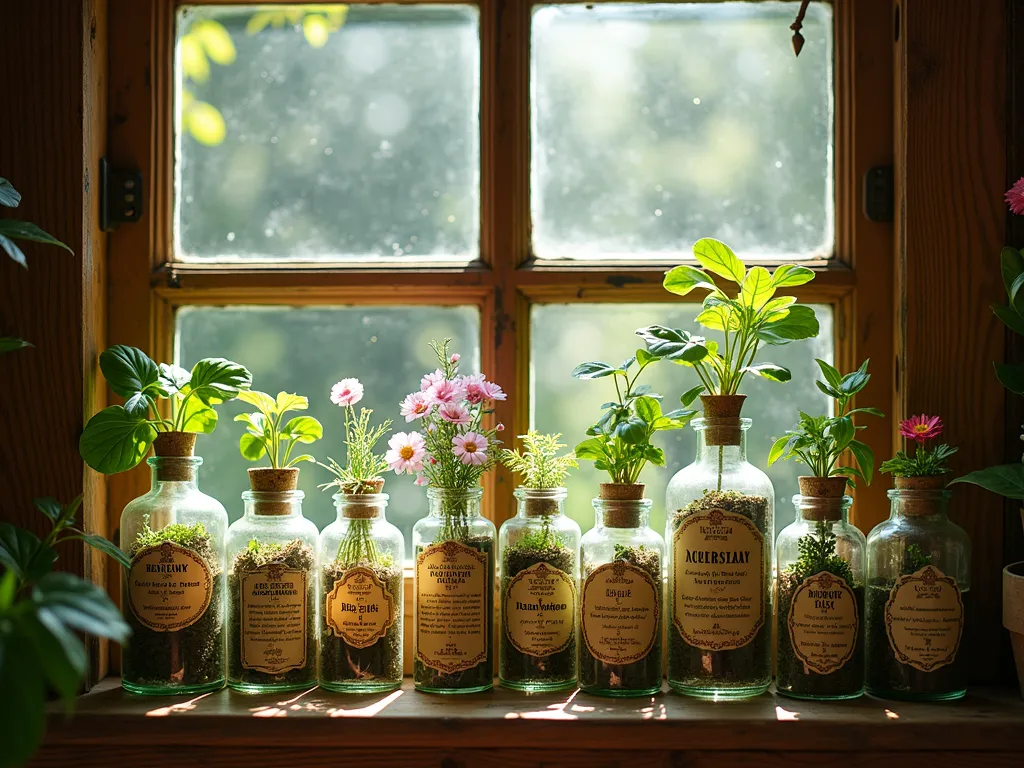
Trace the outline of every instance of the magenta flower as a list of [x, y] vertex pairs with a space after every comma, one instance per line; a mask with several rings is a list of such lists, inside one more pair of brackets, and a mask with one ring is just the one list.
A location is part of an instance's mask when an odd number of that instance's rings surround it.
[[414, 474], [421, 471], [426, 451], [425, 442], [422, 436], [417, 432], [397, 433], [389, 439], [389, 448], [384, 457], [389, 467], [397, 474], [407, 473]]
[[906, 419], [900, 423], [899, 430], [901, 435], [922, 444], [928, 440], [935, 438], [943, 431], [943, 425], [940, 416], [927, 416], [922, 414]]
[[505, 427], [503, 423], [498, 423], [495, 429], [496, 429], [497, 432], [501, 432], [505, 430]]
[[340, 381], [333, 386], [331, 390], [330, 397], [331, 401], [336, 405], [344, 407], [351, 406], [357, 403], [362, 399], [364, 392], [364, 388], [357, 378], [348, 378]]
[[445, 381], [445, 376], [444, 372], [437, 368], [434, 372], [424, 375], [421, 379], [421, 392], [425, 392], [432, 386], [441, 382]]
[[411, 422], [418, 418], [422, 418], [430, 412], [432, 405], [428, 403], [426, 395], [422, 392], [417, 392], [407, 395], [400, 405], [400, 414], [405, 417], [407, 422]]
[[450, 381], [442, 379], [442, 380], [433, 384], [424, 392], [428, 403], [439, 405], [445, 403], [455, 402], [462, 399], [465, 395], [465, 389], [458, 381]]
[[464, 465], [483, 465], [487, 460], [488, 441], [486, 437], [474, 432], [468, 432], [464, 435], [457, 436], [452, 439], [453, 453]]
[[1022, 177], [1006, 192], [1004, 198], [1012, 213], [1019, 215], [1024, 215], [1024, 177]]
[[469, 424], [471, 420], [470, 412], [464, 406], [457, 402], [446, 402], [439, 406], [438, 413], [444, 420], [454, 424]]

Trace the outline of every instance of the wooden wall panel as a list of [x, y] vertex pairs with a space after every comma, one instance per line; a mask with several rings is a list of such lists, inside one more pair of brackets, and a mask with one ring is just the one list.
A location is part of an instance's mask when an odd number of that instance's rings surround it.
[[[955, 474], [999, 463], [1003, 460], [1004, 393], [992, 374], [992, 362], [1004, 357], [1004, 333], [989, 308], [1002, 294], [998, 257], [1005, 233], [1003, 194], [1006, 163], [1005, 102], [1005, 0], [896, 0], [900, 18], [896, 73], [896, 172], [901, 181], [897, 201], [897, 351], [899, 368], [898, 419], [922, 412], [941, 415], [947, 426], [944, 438], [961, 448], [951, 463]], [[1001, 499], [974, 487], [958, 486], [954, 494], [950, 516], [970, 533], [973, 544], [972, 599], [968, 616], [967, 642], [976, 680], [992, 679], [998, 658], [1003, 517]]]

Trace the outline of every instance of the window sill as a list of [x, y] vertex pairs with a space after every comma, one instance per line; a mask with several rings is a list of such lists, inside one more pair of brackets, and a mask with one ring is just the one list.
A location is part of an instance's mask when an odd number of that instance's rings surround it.
[[588, 758], [602, 765], [627, 764], [634, 768], [670, 764], [670, 758], [687, 753], [695, 766], [719, 761], [725, 752], [819, 753], [819, 756], [861, 753], [851, 764], [879, 766], [905, 764], [909, 752], [926, 753], [933, 766], [963, 765], [964, 752], [986, 753], [984, 765], [1019, 765], [1024, 704], [1014, 693], [979, 689], [960, 702], [945, 704], [898, 703], [869, 698], [839, 703], [802, 702], [769, 695], [742, 702], [720, 703], [698, 701], [667, 693], [642, 699], [611, 700], [578, 693], [521, 694], [498, 689], [482, 694], [449, 697], [414, 693], [408, 679], [401, 690], [387, 694], [345, 696], [316, 689], [298, 694], [250, 696], [223, 691], [197, 697], [143, 698], [124, 695], [116, 678], [109, 678], [80, 700], [74, 718], [66, 721], [55, 708], [46, 743], [34, 766], [142, 764], [179, 766], [189, 757], [202, 761], [204, 768], [223, 763], [256, 765], [278, 758], [289, 766], [341, 764], [342, 758], [384, 766], [435, 765], [444, 768], [475, 764], [477, 757], [492, 765], [561, 765]]

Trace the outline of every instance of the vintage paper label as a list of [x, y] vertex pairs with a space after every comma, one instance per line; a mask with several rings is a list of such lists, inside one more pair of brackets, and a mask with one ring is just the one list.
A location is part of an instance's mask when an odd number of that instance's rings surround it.
[[140, 623], [153, 631], [162, 632], [178, 631], [195, 623], [205, 612], [211, 601], [214, 585], [213, 578], [206, 563], [193, 551], [170, 542], [163, 543], [139, 550], [133, 558], [127, 579], [127, 596], [131, 610]]
[[511, 644], [520, 652], [539, 657], [547, 656], [565, 649], [573, 639], [576, 591], [574, 580], [567, 574], [544, 563], [538, 563], [518, 572], [508, 584], [505, 592], [503, 616], [506, 634]]
[[427, 666], [447, 674], [472, 668], [487, 658], [489, 612], [487, 606], [489, 559], [487, 554], [456, 541], [446, 541], [429, 546], [417, 557], [415, 574], [416, 590], [414, 605], [417, 658]]
[[246, 573], [240, 581], [241, 631], [241, 663], [243, 668], [277, 675], [306, 665], [306, 659], [308, 620], [307, 609], [307, 574], [303, 570], [286, 568], [282, 563], [271, 563]]
[[804, 664], [805, 671], [825, 675], [841, 669], [852, 657], [856, 648], [859, 630], [859, 610], [855, 593], [844, 579], [827, 572], [821, 572], [804, 580], [794, 592], [787, 620], [794, 655]]
[[371, 569], [359, 566], [347, 569], [326, 598], [325, 611], [326, 622], [335, 636], [339, 637], [351, 647], [366, 648], [380, 640], [394, 623], [397, 603], [396, 599]]
[[689, 645], [705, 650], [719, 651], [737, 649], [751, 642], [764, 623], [766, 606], [765, 541], [762, 534], [749, 518], [719, 509], [714, 509], [689, 515], [675, 531], [673, 542], [672, 590], [675, 626]]
[[597, 567], [586, 579], [582, 591], [582, 628], [584, 641], [591, 654], [600, 661], [612, 664], [628, 664], [644, 658], [653, 648], [658, 635], [661, 606], [661, 588], [646, 571], [624, 561], [616, 561]]
[[960, 589], [955, 579], [946, 576], [935, 566], [926, 566], [912, 574], [901, 576], [892, 589], [885, 610], [885, 623], [890, 646], [899, 661], [923, 672], [930, 672], [954, 661], [960, 644], [964, 621], [964, 608]]

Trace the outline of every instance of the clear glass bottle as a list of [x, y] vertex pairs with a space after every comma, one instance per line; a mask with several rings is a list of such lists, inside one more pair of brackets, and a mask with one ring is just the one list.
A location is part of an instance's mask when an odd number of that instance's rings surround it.
[[333, 496], [338, 518], [320, 533], [318, 552], [321, 583], [320, 617], [320, 685], [328, 690], [356, 693], [386, 691], [400, 687], [403, 674], [403, 591], [404, 539], [400, 530], [386, 520], [385, 512], [389, 496], [383, 493], [353, 494], [338, 493]]
[[[853, 499], [849, 496], [826, 498], [798, 494], [793, 497], [796, 519], [780, 532], [776, 546], [777, 568], [776, 689], [779, 694], [802, 699], [834, 700], [860, 697], [864, 687], [864, 649], [863, 634], [866, 544], [865, 536], [847, 520]], [[846, 478], [839, 478], [840, 494]]]
[[651, 499], [593, 499], [596, 525], [581, 538], [581, 558], [579, 682], [581, 690], [600, 695], [621, 697], [650, 695], [661, 691], [663, 672], [661, 617], [663, 613], [663, 563], [665, 556], [665, 540], [649, 527]]
[[523, 691], [548, 691], [575, 687], [577, 683], [577, 630], [576, 626], [579, 571], [578, 557], [581, 532], [578, 524], [562, 514], [567, 492], [565, 488], [519, 488], [514, 492], [518, 502], [517, 516], [503, 523], [499, 532], [497, 573], [502, 616], [499, 646], [499, 679], [502, 686]]
[[127, 504], [120, 518], [120, 546], [133, 562], [124, 578], [122, 606], [125, 618], [133, 633], [130, 643], [122, 648], [122, 685], [128, 692], [147, 695], [200, 693], [222, 688], [225, 677], [225, 537], [229, 519], [222, 504], [199, 490], [197, 480], [202, 458], [190, 456], [159, 456], [147, 459], [152, 471], [152, 490]]
[[896, 478], [897, 489], [889, 491], [892, 515], [873, 529], [867, 539], [867, 593], [866, 602], [867, 692], [885, 698], [925, 701], [953, 700], [964, 696], [967, 686], [966, 654], [961, 647], [965, 611], [970, 587], [970, 542], [966, 532], [948, 519], [947, 507], [951, 492], [942, 489], [942, 478]]
[[228, 528], [228, 684], [232, 689], [250, 693], [296, 690], [312, 687], [317, 681], [316, 636], [316, 545], [318, 532], [314, 523], [303, 517], [301, 506], [303, 491], [249, 491], [243, 492], [244, 516]]
[[[746, 434], [752, 423], [749, 418], [708, 416], [691, 422], [700, 439], [696, 461], [678, 472], [668, 484], [666, 540], [669, 548], [668, 611], [668, 681], [673, 690], [704, 698], [741, 698], [761, 694], [770, 686], [772, 675], [772, 547], [774, 536], [774, 489], [767, 475], [746, 460]], [[705, 414], [711, 409], [705, 401]]]
[[414, 565], [414, 682], [417, 690], [438, 693], [472, 693], [492, 688], [494, 675], [493, 648], [494, 556], [495, 526], [481, 514], [482, 488], [460, 489], [428, 488], [428, 516], [417, 521], [413, 529]]

